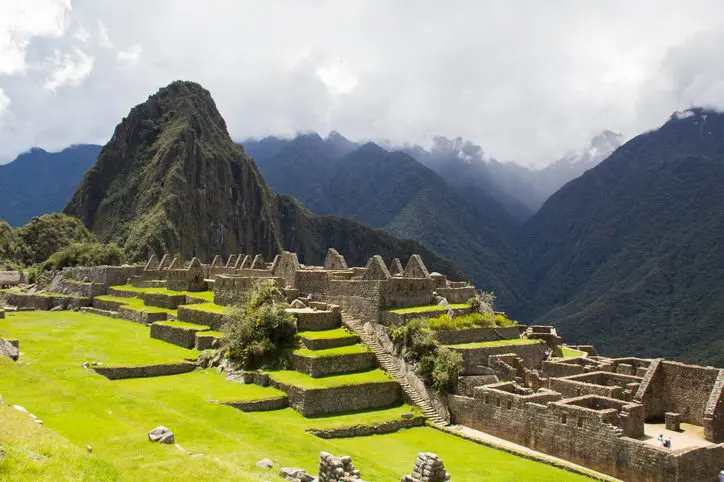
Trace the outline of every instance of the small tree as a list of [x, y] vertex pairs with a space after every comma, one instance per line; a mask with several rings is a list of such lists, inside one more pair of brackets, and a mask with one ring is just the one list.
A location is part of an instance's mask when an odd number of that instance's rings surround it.
[[285, 348], [291, 348], [295, 342], [296, 324], [293, 315], [285, 311], [286, 305], [276, 301], [279, 297], [275, 284], [270, 280], [264, 280], [259, 282], [245, 295], [241, 304], [228, 311], [225, 315], [225, 322], [222, 328], [226, 335], [224, 341], [230, 359], [242, 369], [252, 370], [264, 367], [279, 367], [284, 365], [282, 354]]

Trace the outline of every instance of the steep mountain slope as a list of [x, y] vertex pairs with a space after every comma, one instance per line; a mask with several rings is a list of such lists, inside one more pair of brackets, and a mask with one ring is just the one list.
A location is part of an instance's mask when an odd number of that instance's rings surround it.
[[[514, 312], [524, 298], [522, 278], [515, 260], [516, 256], [510, 232], [514, 224], [503, 208], [493, 200], [488, 200], [484, 210], [480, 210], [457, 195], [441, 177], [405, 153], [388, 151], [373, 143], [366, 144], [339, 159], [329, 148], [329, 138], [325, 140], [318, 136], [300, 136], [278, 151], [278, 157], [272, 156], [260, 164], [270, 179], [278, 179], [279, 173], [296, 160], [305, 166], [295, 171], [313, 181], [295, 183], [285, 175], [290, 184], [270, 184], [276, 190], [288, 189], [288, 193], [298, 197], [307, 206], [316, 206], [316, 213], [330, 213], [351, 218], [374, 227], [382, 228], [397, 236], [414, 239], [464, 267], [466, 272], [481, 288], [497, 292], [501, 306]], [[244, 146], [252, 152], [260, 148]], [[317, 151], [317, 157], [308, 154]]]
[[[413, 252], [420, 252], [433, 269], [438, 269], [455, 278], [463, 276], [458, 267], [414, 243], [398, 240], [375, 230], [336, 218], [318, 219], [292, 200], [270, 192], [251, 158], [229, 138], [225, 123], [208, 92], [196, 83], [178, 81], [171, 84], [134, 108], [120, 124], [66, 207], [66, 213], [77, 216], [103, 242], [113, 241], [123, 246], [128, 258], [142, 259], [154, 252], [181, 252], [185, 257], [196, 256], [208, 260], [215, 254], [237, 252], [261, 253], [267, 260], [284, 248], [294, 248], [302, 254], [302, 262], [321, 263], [328, 247], [336, 247], [353, 264], [362, 264], [380, 248], [388, 256], [405, 256]], [[346, 246], [335, 246], [330, 242], [346, 238]]]
[[24, 224], [33, 217], [62, 210], [75, 189], [82, 179], [84, 174], [94, 163], [102, 146], [90, 145], [73, 145], [60, 152], [50, 153], [37, 147], [19, 156], [13, 161], [0, 167], [0, 217], [16, 227]]
[[539, 322], [556, 324], [566, 337], [574, 341], [595, 341], [605, 354], [635, 353], [644, 356], [672, 356], [682, 359], [724, 366], [724, 260], [720, 242], [724, 235], [724, 114], [700, 109], [694, 109], [674, 116], [658, 130], [638, 136], [617, 150], [612, 156], [554, 194], [524, 227], [532, 297], [527, 312]]

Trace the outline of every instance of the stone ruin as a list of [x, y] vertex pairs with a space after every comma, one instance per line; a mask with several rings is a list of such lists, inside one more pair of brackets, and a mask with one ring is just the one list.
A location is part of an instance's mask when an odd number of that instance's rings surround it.
[[442, 482], [450, 480], [450, 476], [446, 471], [443, 461], [435, 454], [430, 452], [420, 452], [416, 460], [415, 465], [411, 474], [402, 477], [401, 482]]
[[360, 471], [355, 469], [350, 456], [344, 456], [336, 457], [326, 452], [320, 452], [320, 458], [318, 480], [320, 482], [362, 482], [360, 478]]

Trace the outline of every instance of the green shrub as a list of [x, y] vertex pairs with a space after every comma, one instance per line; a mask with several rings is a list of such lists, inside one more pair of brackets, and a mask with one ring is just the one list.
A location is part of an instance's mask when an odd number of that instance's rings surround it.
[[279, 368], [285, 363], [282, 354], [285, 348], [292, 348], [295, 343], [296, 323], [293, 315], [285, 311], [285, 305], [275, 302], [277, 291], [272, 281], [265, 280], [256, 284], [245, 297], [242, 304], [231, 309], [224, 315], [225, 321], [222, 330], [225, 334], [223, 343], [228, 351], [229, 358], [242, 369], [252, 370], [264, 367]]
[[55, 213], [33, 218], [23, 226], [15, 230], [16, 242], [15, 256], [23, 265], [28, 266], [45, 261], [54, 253], [74, 243], [97, 243], [96, 239], [86, 228], [79, 219], [59, 213]]
[[430, 325], [429, 319], [417, 318], [403, 325], [390, 329], [390, 337], [396, 349], [404, 358], [408, 362], [416, 366], [415, 370], [425, 383], [442, 393], [453, 392], [458, 377], [462, 372], [463, 360], [461, 355], [439, 344]]

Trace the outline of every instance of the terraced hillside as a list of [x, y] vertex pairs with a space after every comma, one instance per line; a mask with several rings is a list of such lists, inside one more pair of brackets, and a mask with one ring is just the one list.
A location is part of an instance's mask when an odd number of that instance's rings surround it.
[[[0, 388], [5, 404], [21, 405], [43, 420], [45, 429], [25, 426], [22, 430], [56, 431], [53, 443], [65, 448], [61, 456], [57, 450], [43, 449], [43, 458], [31, 456], [37, 448], [17, 433], [20, 428], [0, 432], [0, 441], [7, 456], [0, 461], [0, 478], [8, 480], [55, 480], [85, 478], [91, 480], [257, 480], [274, 477], [276, 472], [254, 466], [258, 460], [267, 457], [278, 466], [297, 466], [315, 473], [320, 451], [351, 455], [366, 480], [391, 481], [410, 471], [418, 451], [436, 451], [443, 459], [457, 481], [500, 480], [585, 480], [580, 476], [475, 444], [424, 426], [383, 435], [325, 439], [312, 434], [349, 426], [389, 423], [415, 411], [404, 405], [308, 418], [290, 408], [249, 412], [235, 409], [234, 404], [281, 398], [285, 394], [274, 388], [228, 381], [215, 370], [198, 370], [176, 375], [110, 380], [96, 373], [92, 368], [183, 363], [187, 358], [195, 358], [198, 352], [154, 339], [148, 326], [90, 313], [64, 312], [18, 312], [0, 320], [0, 336], [20, 340], [22, 364], [0, 358]], [[300, 334], [303, 346], [297, 354], [304, 357], [312, 353], [323, 359], [332, 349], [337, 356], [364, 352], [357, 339], [340, 328]], [[361, 380], [386, 383], [386, 375], [375, 368], [358, 373], [313, 377], [296, 371], [269, 373], [270, 378], [295, 386], [329, 389]], [[162, 424], [174, 430], [178, 446], [148, 443], [146, 432]], [[333, 340], [334, 348], [314, 344], [320, 340]], [[23, 423], [12, 413], [13, 428]], [[11, 420], [3, 407], [0, 420]], [[92, 455], [81, 450], [90, 444]]]

